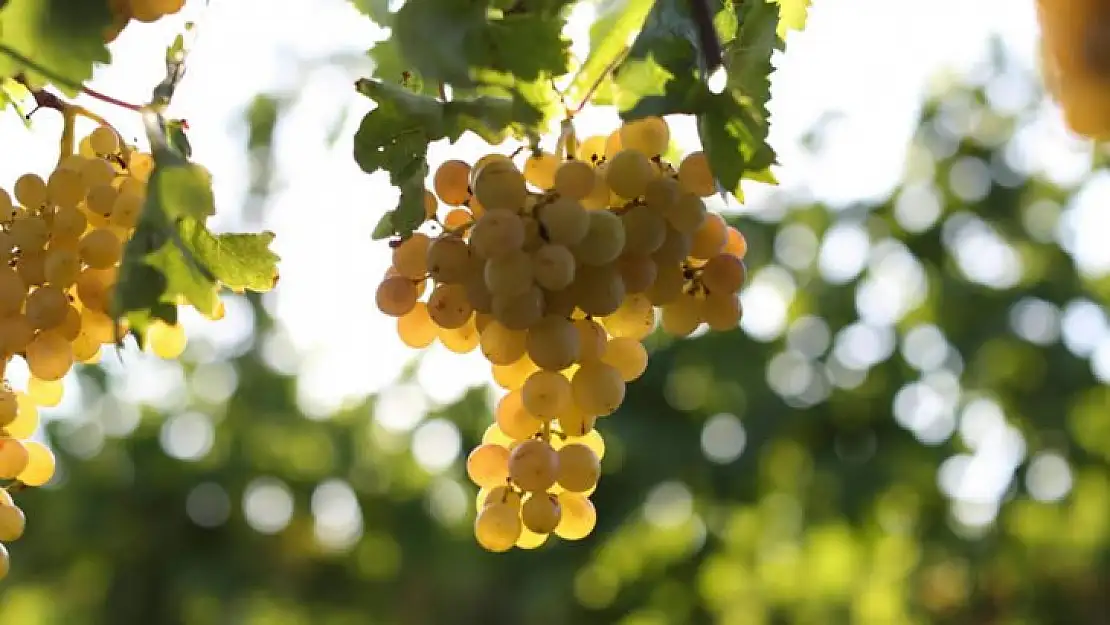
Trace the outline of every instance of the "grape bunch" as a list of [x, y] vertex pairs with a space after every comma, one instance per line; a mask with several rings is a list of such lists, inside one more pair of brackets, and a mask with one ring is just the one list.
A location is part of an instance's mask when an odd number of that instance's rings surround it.
[[103, 40], [107, 43], [113, 42], [132, 20], [151, 24], [165, 16], [178, 13], [184, 6], [186, 0], [108, 0], [108, 7], [110, 11], [112, 20], [110, 24], [103, 33]]
[[[38, 406], [56, 406], [62, 398], [62, 380], [75, 363], [97, 363], [103, 345], [114, 344], [128, 329], [110, 313], [123, 247], [133, 232], [144, 206], [147, 182], [154, 165], [152, 157], [122, 144], [115, 130], [101, 126], [80, 141], [77, 153], [63, 157], [46, 180], [34, 173], [23, 174], [15, 182], [11, 193], [0, 189], [0, 378], [11, 359], [20, 356], [31, 374], [25, 390], [15, 391], [5, 381], [0, 389], [0, 480], [10, 483], [8, 490], [0, 490], [0, 544], [18, 538], [23, 530], [23, 513], [11, 502], [12, 487], [41, 486], [52, 478], [56, 462], [48, 447], [29, 439], [39, 426]], [[162, 358], [175, 358], [183, 352], [187, 340], [182, 326], [158, 321], [148, 327], [145, 337], [149, 349]], [[8, 571], [7, 551], [0, 546], [0, 578]]]
[[703, 199], [717, 190], [704, 153], [690, 153], [675, 167], [661, 159], [670, 142], [670, 130], [662, 118], [645, 118], [625, 124], [610, 135], [591, 137], [561, 155], [531, 152], [519, 167], [508, 155], [488, 154], [473, 164], [451, 159], [439, 166], [423, 199], [427, 225], [393, 246], [392, 263], [376, 291], [377, 307], [397, 320], [397, 332], [405, 345], [422, 349], [437, 341], [456, 354], [479, 349], [491, 364], [494, 381], [505, 391], [481, 443], [465, 463], [470, 479], [480, 488], [474, 530], [479, 545], [492, 552], [539, 547], [551, 533], [566, 540], [584, 539], [594, 528], [597, 516], [589, 498], [598, 482], [605, 443], [594, 427], [597, 420], [613, 413], [623, 403], [627, 384], [642, 376], [649, 358], [642, 341], [657, 328], [678, 337], [690, 335], [703, 324], [722, 332], [736, 327], [742, 314], [738, 294], [745, 281], [745, 238], [718, 215], [707, 210]]
[[1043, 72], [1048, 89], [1060, 103], [1069, 126], [1079, 134], [1101, 140], [1110, 138], [1110, 8], [1101, 0], [1077, 0], [1070, 2], [1061, 2], [1054, 0], [1037, 0], [1038, 14], [1041, 27], [1041, 47]]

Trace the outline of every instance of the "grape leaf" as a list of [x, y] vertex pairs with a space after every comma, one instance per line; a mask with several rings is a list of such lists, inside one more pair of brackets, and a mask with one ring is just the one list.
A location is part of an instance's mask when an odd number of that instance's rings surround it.
[[215, 235], [209, 232], [201, 221], [186, 218], [178, 221], [178, 232], [180, 239], [192, 253], [193, 258], [203, 266], [220, 285], [239, 292], [246, 290], [265, 292], [273, 288], [278, 276], [276, 267], [279, 257], [269, 249], [275, 235], [268, 231], [257, 233], [228, 233]]
[[542, 77], [563, 75], [566, 71], [569, 59], [569, 42], [561, 36], [566, 20], [561, 14], [569, 0], [528, 3], [526, 9], [505, 11], [499, 16], [488, 11], [486, 4], [469, 0], [408, 0], [396, 14], [392, 37], [397, 41], [401, 54], [425, 80], [441, 82], [464, 88], [476, 85], [474, 72], [489, 70], [509, 75], [518, 80], [531, 81]]
[[401, 57], [399, 46], [395, 38], [389, 38], [375, 44], [367, 53], [374, 63], [374, 75], [383, 82], [401, 85], [416, 93], [431, 96], [437, 96], [438, 90], [434, 82], [425, 80], [421, 75], [410, 67], [406, 60]]
[[631, 35], [643, 26], [652, 6], [652, 0], [617, 0], [601, 12], [602, 14], [590, 29], [590, 51], [586, 60], [575, 75], [567, 90], [568, 96], [577, 99], [584, 98], [593, 85], [604, 79], [607, 72], [628, 50], [628, 40]]
[[353, 7], [379, 25], [385, 27], [391, 26], [393, 15], [389, 10], [389, 0], [348, 0]]
[[507, 136], [537, 122], [540, 113], [518, 99], [479, 96], [443, 102], [431, 97], [413, 93], [399, 86], [363, 78], [356, 85], [359, 92], [375, 101], [378, 106], [364, 117], [354, 139], [354, 159], [367, 174], [382, 170], [389, 174], [391, 183], [401, 189], [401, 199], [397, 208], [381, 220], [375, 230], [375, 238], [384, 238], [392, 234], [406, 236], [424, 221], [423, 185], [429, 169], [425, 156], [429, 143], [443, 138], [456, 142], [465, 131], [473, 132], [490, 143], [498, 143]]
[[33, 87], [40, 87], [49, 82], [69, 96], [76, 96], [82, 84], [92, 77], [94, 65], [110, 63], [111, 55], [102, 37], [103, 30], [111, 24], [111, 17], [107, 2], [83, 0], [11, 0], [0, 8], [0, 76], [14, 76], [22, 72]]
[[804, 30], [808, 17], [808, 10], [812, 0], [775, 0], [780, 6], [780, 22], [777, 29], [779, 37], [785, 38], [786, 34], [791, 30], [799, 31]]
[[750, 1], [739, 5], [716, 3], [714, 24], [722, 41], [727, 81], [721, 93], [712, 93], [707, 84], [696, 26], [684, 0], [657, 0], [628, 56], [615, 71], [611, 87], [604, 96], [617, 105], [626, 120], [652, 115], [693, 114], [698, 117], [699, 135], [715, 176], [725, 189], [741, 198], [740, 180], [745, 179], [769, 179], [768, 168], [776, 162], [775, 153], [767, 143], [769, 116], [766, 104], [770, 96], [768, 75], [772, 70], [770, 59], [774, 50], [783, 48], [783, 42], [776, 34], [779, 20], [778, 5], [770, 2]]
[[205, 218], [215, 213], [215, 204], [211, 186], [211, 176], [203, 167], [186, 161], [174, 153], [158, 149], [155, 154], [156, 167], [148, 182], [148, 206], [152, 197], [159, 207], [171, 220], [181, 217]]

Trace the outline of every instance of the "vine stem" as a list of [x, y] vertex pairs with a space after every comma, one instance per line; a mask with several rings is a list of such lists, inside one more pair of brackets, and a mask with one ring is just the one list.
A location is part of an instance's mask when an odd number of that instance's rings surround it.
[[624, 61], [630, 51], [630, 47], [624, 46], [621, 51], [603, 70], [587, 90], [578, 105], [573, 109], [567, 112], [567, 116], [569, 117], [581, 112], [588, 104], [591, 99], [604, 80], [615, 70], [620, 63]]
[[[0, 52], [11, 57], [23, 65], [44, 76], [54, 83], [78, 91], [98, 100], [135, 112], [141, 111], [141, 106], [127, 102], [95, 90], [88, 88], [42, 66], [8, 46], [0, 43]], [[36, 105], [44, 106], [39, 100], [38, 93], [43, 91], [32, 89], [25, 78], [22, 74], [14, 78], [29, 89], [36, 97]]]

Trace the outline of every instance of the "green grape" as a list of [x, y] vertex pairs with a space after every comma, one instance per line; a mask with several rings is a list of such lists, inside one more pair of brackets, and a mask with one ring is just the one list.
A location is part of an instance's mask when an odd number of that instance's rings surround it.
[[578, 201], [568, 198], [559, 198], [549, 204], [541, 206], [538, 211], [538, 217], [547, 241], [566, 246], [572, 246], [582, 241], [589, 231], [591, 221], [590, 214]]
[[626, 297], [618, 309], [610, 315], [603, 318], [601, 323], [612, 337], [627, 337], [637, 340], [642, 340], [654, 330], [656, 321], [654, 305], [645, 294], [631, 294]]
[[664, 216], [678, 200], [680, 188], [678, 183], [674, 178], [667, 176], [657, 176], [650, 181], [644, 190], [644, 199], [646, 207]]
[[[456, 235], [444, 235], [430, 241], [425, 251], [424, 272], [417, 272], [419, 261], [414, 259], [406, 261], [407, 265], [406, 272], [414, 274], [412, 278], [422, 278], [425, 272], [435, 281], [448, 284], [465, 283], [470, 276], [474, 269], [475, 265], [471, 256], [471, 247], [460, 237]], [[414, 254], [419, 249], [413, 249]]]
[[661, 326], [665, 332], [673, 336], [680, 337], [688, 336], [696, 330], [704, 320], [702, 315], [701, 304], [696, 296], [683, 293], [672, 301], [662, 306]]
[[607, 342], [602, 357], [602, 361], [618, 370], [625, 382], [631, 382], [642, 376], [648, 364], [648, 354], [641, 341], [630, 337], [614, 337]]
[[596, 511], [593, 505], [585, 495], [571, 492], [563, 492], [558, 495], [559, 504], [562, 512], [560, 522], [552, 532], [565, 540], [581, 540], [590, 534], [596, 525]]
[[397, 333], [402, 342], [409, 347], [416, 349], [422, 349], [431, 345], [435, 340], [438, 334], [438, 329], [431, 319], [427, 306], [424, 302], [417, 301], [411, 310], [397, 318]]
[[746, 270], [742, 261], [738, 257], [726, 252], [711, 257], [701, 269], [700, 274], [700, 279], [702, 283], [710, 293], [735, 293], [740, 290], [746, 280]]
[[586, 445], [576, 443], [563, 446], [558, 451], [558, 484], [567, 491], [581, 493], [588, 491], [596, 486], [600, 477], [600, 462], [596, 454]]
[[686, 156], [681, 162], [678, 169], [678, 182], [684, 190], [700, 197], [710, 197], [716, 193], [716, 182], [710, 169], [707, 157], [703, 152], [697, 151]]
[[0, 479], [13, 479], [18, 475], [26, 468], [29, 457], [27, 446], [21, 441], [11, 436], [0, 437]]
[[0, 542], [11, 542], [19, 539], [23, 534], [25, 529], [26, 519], [23, 512], [19, 507], [11, 505], [0, 505]]
[[25, 359], [32, 375], [45, 380], [58, 380], [65, 376], [74, 362], [71, 344], [56, 333], [44, 332], [38, 334], [26, 348]]
[[540, 370], [533, 373], [525, 382], [521, 390], [523, 404], [528, 413], [542, 420], [550, 420], [555, 418], [571, 404], [571, 384], [564, 376], [556, 372]]
[[480, 546], [489, 551], [497, 553], [507, 551], [512, 548], [521, 534], [522, 524], [517, 507], [506, 503], [495, 502], [483, 507], [476, 516], [474, 529], [475, 537]]
[[123, 243], [113, 231], [107, 228], [97, 228], [84, 235], [80, 240], [79, 251], [82, 261], [87, 265], [95, 269], [107, 269], [113, 267], [120, 259], [123, 249]]
[[387, 278], [380, 283], [376, 292], [376, 304], [380, 311], [388, 316], [400, 317], [411, 311], [415, 306], [418, 296], [417, 287], [411, 280], [402, 276], [393, 276]]
[[510, 478], [515, 485], [526, 492], [539, 493], [545, 492], [555, 481], [558, 465], [558, 456], [548, 443], [542, 440], [530, 439], [522, 442], [513, 449], [509, 461], [509, 468]]
[[58, 207], [75, 208], [84, 199], [89, 190], [79, 172], [65, 169], [58, 169], [51, 174], [47, 182], [47, 200]]
[[620, 254], [624, 247], [625, 241], [625, 234], [621, 218], [608, 211], [589, 211], [589, 227], [585, 237], [570, 249], [581, 264], [599, 266], [613, 262]]
[[543, 425], [542, 421], [528, 412], [524, 407], [522, 390], [513, 390], [500, 399], [495, 410], [495, 421], [500, 430], [507, 436], [516, 441], [522, 441], [528, 439], [540, 431]]
[[529, 156], [524, 163], [523, 175], [527, 182], [544, 191], [552, 189], [555, 183], [555, 174], [560, 165], [560, 159], [553, 154], [541, 152]]
[[567, 288], [573, 282], [576, 271], [576, 262], [572, 253], [566, 246], [554, 244], [546, 244], [541, 246], [532, 253], [531, 258], [533, 275], [536, 283], [543, 288], [550, 291], [557, 291]]
[[484, 277], [485, 283], [490, 292], [495, 298], [501, 296], [513, 296], [527, 292], [532, 288], [533, 280], [533, 268], [530, 254], [520, 249], [487, 260], [484, 266]]
[[621, 198], [629, 200], [642, 196], [646, 190], [648, 183], [655, 177], [656, 173], [651, 161], [644, 153], [630, 149], [626, 149], [615, 155], [607, 164], [605, 176], [606, 183], [611, 190]]
[[509, 365], [521, 359], [526, 351], [526, 341], [527, 333], [522, 330], [514, 330], [506, 327], [494, 318], [481, 332], [480, 348], [483, 354], [493, 365]]
[[653, 157], [661, 155], [666, 152], [670, 139], [669, 128], [665, 120], [659, 117], [646, 117], [625, 123], [620, 130], [621, 144], [627, 150], [634, 150], [648, 157]]
[[619, 272], [614, 265], [605, 265], [578, 272], [572, 287], [580, 310], [589, 315], [597, 317], [603, 317], [611, 314], [617, 310], [627, 294]]
[[617, 368], [600, 361], [583, 363], [575, 373], [571, 381], [574, 401], [587, 413], [603, 416], [613, 413], [624, 400], [625, 392], [625, 383]]
[[574, 200], [582, 200], [591, 194], [597, 184], [597, 176], [593, 168], [585, 162], [577, 160], [569, 160], [560, 164], [554, 174], [553, 186], [555, 191], [563, 198]]
[[573, 322], [563, 316], [547, 315], [527, 331], [527, 352], [534, 363], [542, 369], [549, 371], [560, 371], [572, 365], [578, 359], [580, 346], [578, 332]]
[[701, 304], [703, 318], [709, 327], [715, 331], [728, 331], [737, 327], [742, 315], [742, 311], [739, 298], [736, 294], [727, 292], [708, 293]]
[[485, 212], [475, 223], [470, 232], [470, 246], [473, 252], [480, 257], [488, 259], [522, 249], [526, 236], [525, 227], [520, 217], [513, 210], [501, 209], [492, 209]]
[[625, 243], [622, 252], [640, 254], [651, 254], [662, 246], [667, 236], [667, 223], [661, 215], [645, 207], [635, 207], [622, 214], [621, 218], [625, 234]]
[[624, 284], [626, 293], [645, 293], [656, 280], [657, 272], [657, 264], [651, 256], [631, 253], [626, 253], [617, 259], [616, 266]]
[[181, 356], [187, 346], [187, 337], [184, 327], [179, 324], [170, 324], [160, 320], [155, 320], [147, 329], [146, 338], [149, 351], [161, 359], [170, 360], [176, 359]]
[[47, 330], [55, 328], [63, 323], [69, 303], [68, 297], [61, 288], [54, 286], [43, 286], [31, 292], [26, 301], [25, 314], [32, 327], [38, 330]]
[[441, 284], [435, 287], [428, 299], [427, 308], [432, 321], [441, 328], [448, 329], [455, 329], [463, 327], [470, 319], [474, 312], [468, 299], [465, 287], [455, 284]]
[[688, 192], [680, 192], [676, 201], [664, 215], [671, 226], [679, 232], [692, 235], [704, 223], [707, 213], [703, 200], [695, 194]]
[[423, 278], [428, 272], [428, 256], [431, 239], [424, 233], [412, 233], [414, 234], [392, 250], [392, 265], [399, 275], [415, 280]]
[[519, 330], [526, 330], [541, 319], [545, 311], [544, 294], [539, 287], [533, 286], [523, 292], [510, 295], [494, 295], [492, 302], [492, 313], [496, 319], [509, 328]]
[[518, 210], [523, 207], [528, 194], [525, 178], [510, 160], [494, 159], [478, 168], [474, 177], [473, 190], [474, 194], [482, 205], [488, 210], [504, 209], [511, 210]]
[[16, 200], [25, 207], [29, 209], [37, 209], [46, 205], [47, 201], [47, 190], [46, 183], [38, 174], [28, 173], [19, 177], [14, 184], [13, 190]]
[[561, 510], [557, 496], [537, 492], [531, 494], [524, 500], [520, 513], [524, 527], [537, 534], [544, 535], [550, 534], [560, 522], [561, 516]]
[[26, 466], [16, 479], [28, 486], [35, 487], [43, 486], [54, 476], [56, 462], [53, 452], [42, 443], [35, 441], [25, 441], [28, 454], [28, 461]]
[[506, 484], [509, 476], [509, 450], [503, 446], [488, 444], [484, 444], [477, 447], [469, 454], [466, 464], [466, 469], [469, 479], [476, 485], [483, 488], [492, 488]]

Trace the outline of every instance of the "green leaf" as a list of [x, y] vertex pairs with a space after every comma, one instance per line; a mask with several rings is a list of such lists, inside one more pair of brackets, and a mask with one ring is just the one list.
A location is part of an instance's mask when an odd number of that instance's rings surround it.
[[111, 17], [107, 2], [84, 0], [9, 0], [0, 11], [0, 76], [12, 76], [23, 72], [33, 87], [40, 87], [50, 82], [69, 96], [77, 96], [82, 84], [91, 78], [95, 64], [105, 64], [111, 62], [111, 56], [103, 40], [102, 31], [110, 25]]
[[426, 80], [450, 84], [455, 87], [467, 88], [476, 85], [474, 74], [485, 70], [507, 74], [517, 80], [528, 81], [565, 74], [569, 59], [569, 42], [561, 36], [566, 21], [561, 12], [570, 0], [525, 3], [526, 9], [498, 14], [488, 12], [486, 4], [465, 0], [408, 0], [396, 14], [392, 37], [397, 41], [402, 58], [412, 64], [410, 70], [420, 74]]
[[166, 126], [167, 142], [176, 152], [181, 154], [187, 158], [191, 155], [191, 145], [188, 140], [186, 133], [187, 126], [184, 120], [168, 120]]
[[377, 223], [372, 233], [372, 240], [382, 240], [393, 236], [397, 229], [393, 222], [393, 217], [396, 210], [390, 210], [383, 214]]
[[621, 58], [628, 50], [627, 42], [631, 34], [642, 27], [653, 5], [653, 0], [618, 0], [608, 7], [590, 29], [590, 51], [586, 60], [574, 77], [567, 90], [568, 97], [578, 100], [585, 98], [588, 92]]
[[777, 161], [774, 152], [768, 144], [769, 115], [766, 105], [770, 95], [768, 75], [772, 72], [771, 54], [784, 45], [776, 33], [778, 25], [778, 4], [756, 0], [737, 5], [716, 3], [714, 24], [723, 43], [726, 86], [720, 93], [710, 92], [702, 68], [702, 57], [696, 27], [685, 0], [657, 0], [629, 54], [616, 71], [610, 89], [602, 95], [618, 106], [624, 119], [629, 120], [651, 115], [692, 114], [698, 117], [699, 135], [715, 176], [722, 187], [741, 198], [741, 179], [767, 178], [767, 169]]
[[808, 16], [808, 10], [812, 0], [775, 0], [780, 6], [780, 21], [777, 30], [779, 37], [785, 38], [786, 34], [791, 30], [799, 31], [804, 30]]
[[183, 219], [178, 222], [178, 231], [181, 241], [200, 265], [206, 268], [219, 284], [235, 291], [251, 290], [257, 292], [265, 292], [272, 289], [277, 279], [277, 263], [280, 258], [269, 249], [275, 235], [269, 231], [248, 234], [232, 233], [214, 235], [207, 230], [203, 223], [194, 219]]
[[[376, 102], [378, 106], [364, 117], [354, 139], [354, 158], [366, 173], [385, 171], [389, 174], [391, 183], [401, 189], [401, 202], [387, 222], [383, 219], [375, 229], [375, 238], [383, 238], [392, 234], [406, 236], [424, 221], [423, 186], [429, 169], [425, 157], [429, 143], [442, 139], [456, 141], [469, 130], [490, 143], [498, 143], [510, 134], [519, 133], [530, 124], [537, 123], [541, 115], [520, 97], [510, 98], [479, 96], [442, 102], [434, 98], [413, 93], [399, 86], [363, 78], [356, 85], [359, 91]], [[385, 227], [393, 227], [391, 233], [381, 234]]]
[[389, 10], [389, 0], [348, 0], [359, 12], [368, 17], [380, 26], [387, 27], [392, 23], [393, 15]]
[[374, 61], [374, 76], [384, 82], [402, 86], [415, 93], [436, 97], [438, 90], [434, 81], [427, 81], [402, 58], [397, 40], [393, 37], [376, 43], [368, 52], [368, 56]]
[[156, 154], [157, 165], [148, 183], [148, 206], [153, 199], [170, 220], [182, 217], [205, 218], [215, 213], [215, 205], [211, 185], [211, 176], [202, 166], [187, 162], [173, 154]]

